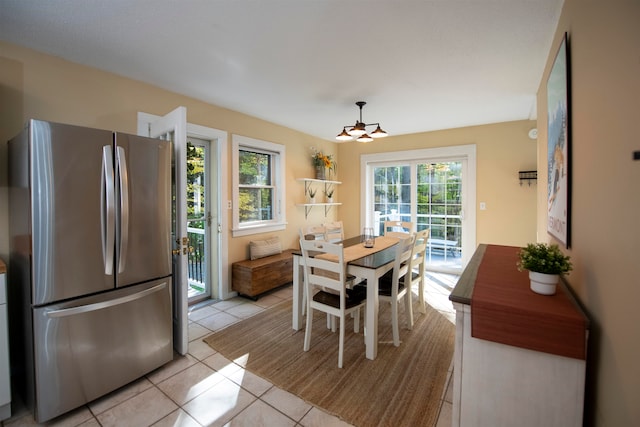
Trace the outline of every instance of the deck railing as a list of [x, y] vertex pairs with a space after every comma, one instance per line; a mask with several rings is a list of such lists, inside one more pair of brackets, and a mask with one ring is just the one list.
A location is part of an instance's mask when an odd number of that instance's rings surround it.
[[204, 259], [205, 255], [205, 249], [204, 238], [205, 230], [196, 228], [188, 227], [187, 229], [189, 242], [189, 246], [194, 249], [190, 251], [188, 257], [188, 273], [189, 285], [204, 288], [204, 284], [206, 280], [206, 264]]

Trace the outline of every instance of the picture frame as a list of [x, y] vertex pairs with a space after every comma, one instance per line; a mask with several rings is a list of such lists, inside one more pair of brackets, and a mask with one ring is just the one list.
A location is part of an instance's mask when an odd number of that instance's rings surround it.
[[568, 34], [564, 33], [560, 44], [557, 50], [553, 65], [547, 80], [547, 125], [548, 129], [547, 161], [548, 165], [547, 196], [547, 208], [548, 212], [547, 225], [547, 232], [554, 237], [568, 248], [570, 247], [571, 227], [571, 142], [570, 75], [568, 44]]

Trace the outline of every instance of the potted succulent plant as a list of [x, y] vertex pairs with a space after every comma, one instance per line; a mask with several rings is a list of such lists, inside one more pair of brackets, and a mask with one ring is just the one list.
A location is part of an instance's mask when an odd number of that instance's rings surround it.
[[334, 189], [332, 188], [325, 191], [325, 194], [327, 199], [327, 203], [333, 203], [333, 197]]
[[531, 243], [520, 250], [517, 266], [519, 271], [528, 270], [529, 272], [530, 284], [531, 290], [537, 293], [545, 295], [551, 295], [555, 294], [560, 275], [571, 271], [573, 267], [569, 257], [560, 251], [559, 247], [555, 244], [537, 243]]
[[318, 189], [311, 188], [310, 187], [308, 191], [309, 195], [309, 203], [314, 204], [315, 204], [316, 201], [315, 198], [317, 190]]

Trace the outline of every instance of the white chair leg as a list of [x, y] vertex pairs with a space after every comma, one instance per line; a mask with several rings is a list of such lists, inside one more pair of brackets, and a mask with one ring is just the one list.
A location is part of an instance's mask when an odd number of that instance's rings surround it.
[[306, 327], [305, 332], [304, 347], [304, 351], [308, 351], [310, 347], [311, 336], [312, 324], [313, 315], [313, 311], [309, 306], [308, 314], [307, 312]]
[[354, 332], [357, 333], [359, 332], [360, 314], [360, 310], [358, 307], [358, 309], [354, 311], [351, 313], [354, 320]]
[[392, 326], [394, 346], [398, 347], [400, 344], [399, 336], [398, 313], [398, 305], [397, 300], [391, 302], [392, 308]]
[[339, 350], [338, 363], [338, 367], [341, 368], [343, 367], [343, 353], [344, 347], [345, 325], [345, 317], [341, 317], [340, 320], [340, 325]]
[[303, 293], [302, 298], [303, 296], [303, 301], [305, 302], [302, 306], [302, 315], [304, 316], [306, 312], [307, 299], [306, 294], [306, 287], [303, 281]]
[[422, 314], [426, 313], [425, 300], [424, 292], [425, 284], [425, 276], [424, 271], [421, 271], [421, 277], [419, 283], [419, 309]]
[[412, 294], [409, 288], [405, 294], [404, 300], [406, 317], [407, 327], [408, 330], [412, 330], [413, 324], [412, 298]]

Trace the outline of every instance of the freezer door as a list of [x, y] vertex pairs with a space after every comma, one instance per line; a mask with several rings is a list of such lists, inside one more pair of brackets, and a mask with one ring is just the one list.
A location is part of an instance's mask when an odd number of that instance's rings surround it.
[[32, 214], [31, 233], [33, 242], [32, 253], [33, 279], [31, 283], [33, 295], [33, 304], [38, 305], [89, 294], [113, 288], [115, 284], [114, 277], [106, 271], [107, 264], [113, 261], [113, 251], [108, 252], [102, 224], [109, 219], [103, 216], [108, 214], [102, 186], [109, 168], [113, 168], [113, 160], [103, 161], [104, 147], [113, 147], [113, 132], [33, 120], [29, 122], [28, 164], [12, 166], [29, 170], [31, 186], [30, 196], [31, 212], [21, 212], [26, 217]]
[[120, 287], [142, 282], [151, 279], [171, 275], [171, 146], [168, 141], [118, 133], [116, 133], [116, 191], [117, 195], [116, 256], [117, 277], [116, 286]]
[[147, 283], [55, 305], [34, 309], [34, 323], [36, 402], [35, 414], [37, 422], [42, 422], [80, 406], [118, 388], [142, 376], [171, 360], [173, 356], [170, 290], [171, 286], [170, 277]]

